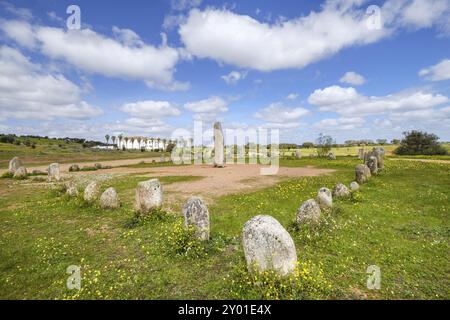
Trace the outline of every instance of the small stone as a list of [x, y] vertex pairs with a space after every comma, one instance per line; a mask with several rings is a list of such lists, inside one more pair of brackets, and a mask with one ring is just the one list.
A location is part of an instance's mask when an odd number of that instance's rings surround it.
[[15, 170], [15, 172], [13, 176], [14, 179], [23, 179], [27, 177], [27, 171], [25, 167], [21, 166]]
[[200, 198], [196, 197], [192, 197], [183, 205], [182, 212], [184, 217], [185, 223], [185, 227], [192, 226], [196, 229], [195, 236], [200, 240], [209, 240], [210, 228], [209, 212], [207, 207]]
[[338, 183], [334, 188], [332, 194], [333, 197], [342, 198], [344, 198], [350, 196], [350, 192], [348, 188], [343, 184], [342, 183]]
[[358, 152], [358, 159], [362, 159], [360, 160], [364, 159], [364, 149], [359, 149]]
[[359, 190], [360, 186], [359, 185], [356, 181], [354, 181], [350, 183], [350, 188], [352, 191], [356, 191]]
[[378, 170], [383, 170], [384, 168], [384, 160], [385, 152], [384, 148], [380, 147], [375, 147], [374, 149], [373, 147], [372, 155], [376, 157], [377, 158], [377, 162]]
[[364, 164], [360, 164], [356, 166], [355, 170], [355, 174], [357, 183], [362, 184], [368, 181], [371, 176], [370, 170], [368, 166]]
[[100, 192], [100, 188], [99, 184], [95, 181], [93, 181], [89, 183], [85, 189], [84, 194], [84, 200], [88, 202], [92, 202], [98, 199], [99, 194]]
[[321, 213], [321, 211], [320, 207], [317, 202], [313, 199], [308, 199], [310, 200], [305, 201], [300, 207], [297, 212], [296, 220], [298, 224], [306, 223], [311, 222], [315, 223], [319, 221]]
[[332, 152], [331, 151], [328, 155], [328, 159], [331, 160], [336, 160], [336, 157], [334, 153]]
[[330, 209], [332, 206], [332, 195], [331, 191], [327, 188], [323, 187], [319, 191], [318, 190], [317, 201], [321, 209]]
[[76, 164], [74, 164], [69, 167], [69, 172], [75, 172], [80, 171], [80, 167]]
[[151, 179], [147, 181], [139, 182], [136, 189], [135, 198], [135, 202], [134, 207], [137, 213], [144, 215], [149, 213], [153, 211], [154, 209], [158, 209], [162, 207], [163, 199], [163, 192], [162, 187], [158, 179]]
[[104, 191], [100, 198], [100, 204], [101, 208], [106, 209], [116, 209], [120, 207], [120, 204], [118, 195], [116, 191], [112, 186]]
[[71, 197], [78, 197], [79, 193], [79, 192], [76, 186], [74, 185], [71, 185], [67, 186], [66, 194], [70, 196]]
[[102, 169], [102, 164], [98, 163], [95, 163], [94, 166], [96, 169]]
[[295, 156], [297, 159], [301, 159], [302, 158], [301, 151], [300, 150], [296, 150], [295, 152]]
[[242, 236], [242, 242], [247, 265], [250, 272], [255, 269], [260, 272], [268, 270], [273, 270], [282, 275], [286, 275], [290, 273], [295, 269], [297, 262], [297, 256], [294, 242], [289, 234], [277, 220], [270, 216], [264, 215], [258, 215], [246, 222], [243, 229]]
[[59, 181], [61, 180], [60, 173], [60, 167], [58, 163], [53, 163], [49, 165], [48, 172], [48, 181], [50, 182], [55, 181]]
[[15, 174], [16, 170], [20, 168], [21, 167], [23, 167], [23, 163], [22, 162], [18, 157], [15, 157], [11, 159], [9, 163], [9, 170], [8, 168], [9, 173], [14, 174]]

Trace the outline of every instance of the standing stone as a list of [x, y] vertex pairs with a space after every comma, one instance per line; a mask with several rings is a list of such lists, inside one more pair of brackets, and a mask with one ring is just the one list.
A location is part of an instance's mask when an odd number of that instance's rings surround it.
[[16, 170], [23, 166], [22, 162], [18, 157], [14, 157], [14, 158], [10, 160], [9, 165], [8, 173], [9, 172], [11, 174], [15, 174]]
[[298, 224], [306, 223], [311, 222], [315, 223], [319, 221], [321, 212], [320, 207], [317, 202], [313, 199], [308, 199], [310, 200], [305, 201], [300, 207], [297, 212], [296, 220]]
[[366, 163], [366, 164], [369, 168], [372, 175], [374, 175], [378, 173], [378, 164], [377, 157], [372, 155], [373, 156], [370, 156]]
[[297, 159], [301, 159], [302, 158], [301, 151], [300, 150], [296, 150], [295, 152], [295, 156]]
[[13, 178], [18, 179], [23, 179], [27, 177], [27, 171], [25, 167], [24, 166], [20, 166], [22, 167], [17, 168], [14, 173]]
[[77, 197], [79, 195], [78, 188], [74, 185], [72, 184], [67, 186], [66, 194], [70, 196], [71, 197]]
[[100, 192], [100, 188], [99, 184], [95, 181], [93, 181], [89, 183], [85, 189], [84, 194], [84, 200], [88, 202], [92, 202], [96, 200], [97, 200], [98, 197]]
[[242, 238], [243, 248], [249, 271], [253, 271], [255, 269], [260, 272], [268, 270], [273, 270], [282, 275], [286, 275], [290, 273], [295, 269], [297, 262], [297, 257], [294, 242], [289, 234], [277, 220], [270, 216], [264, 215], [258, 215], [246, 222], [243, 229]]
[[185, 225], [186, 229], [188, 226], [192, 226], [196, 229], [195, 236], [200, 240], [209, 240], [210, 228], [209, 212], [207, 207], [200, 198], [196, 197], [191, 197], [184, 205], [182, 209], [182, 213], [184, 217]]
[[220, 168], [224, 167], [224, 137], [221, 124], [220, 122], [216, 122], [215, 124], [214, 122], [214, 167], [220, 167]]
[[358, 152], [358, 159], [363, 160], [364, 158], [364, 149], [359, 149]]
[[342, 183], [338, 183], [334, 188], [332, 193], [333, 197], [342, 198], [344, 198], [350, 196], [350, 192], [348, 188], [343, 184]]
[[384, 158], [385, 152], [384, 148], [380, 147], [375, 147], [377, 148], [373, 148], [372, 154], [377, 158], [377, 163], [379, 171], [384, 169]]
[[59, 163], [53, 163], [49, 165], [48, 172], [48, 180], [49, 182], [56, 181], [60, 181], [61, 177], [60, 176], [60, 168]]
[[359, 184], [355, 181], [354, 181], [350, 183], [350, 188], [352, 191], [356, 191], [359, 190]]
[[355, 170], [355, 174], [357, 183], [361, 184], [367, 182], [371, 176], [370, 170], [368, 166], [364, 164], [360, 164], [356, 166]]
[[101, 208], [106, 209], [115, 209], [119, 208], [120, 204], [118, 195], [116, 191], [112, 186], [104, 191], [100, 198], [100, 204]]
[[336, 157], [334, 153], [332, 152], [331, 151], [328, 155], [328, 159], [331, 160], [336, 160]]
[[144, 215], [149, 213], [155, 209], [161, 208], [163, 201], [163, 192], [162, 187], [158, 179], [150, 179], [150, 180], [139, 182], [135, 193], [135, 202], [134, 207], [137, 213]]
[[317, 201], [321, 209], [330, 209], [332, 206], [332, 195], [331, 191], [327, 188], [323, 187], [319, 191], [318, 190]]

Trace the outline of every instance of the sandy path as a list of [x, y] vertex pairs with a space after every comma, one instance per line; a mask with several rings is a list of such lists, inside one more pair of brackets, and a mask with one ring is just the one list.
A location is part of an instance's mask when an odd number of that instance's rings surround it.
[[[199, 176], [204, 178], [199, 180], [183, 182], [173, 183], [164, 186], [164, 190], [175, 196], [177, 200], [184, 200], [189, 197], [195, 195], [200, 195], [208, 202], [212, 202], [214, 198], [220, 196], [241, 191], [247, 192], [266, 187], [272, 185], [289, 178], [311, 176], [315, 176], [332, 173], [336, 170], [328, 169], [320, 169], [312, 167], [280, 167], [277, 175], [267, 176], [260, 174], [260, 169], [265, 166], [260, 165], [238, 164], [227, 165], [225, 168], [214, 168], [209, 165], [196, 165], [174, 166], [147, 168], [128, 168], [124, 167], [101, 170], [101, 173], [122, 174], [140, 174], [150, 177], [173, 176]], [[95, 174], [96, 172], [80, 172], [75, 174]]]

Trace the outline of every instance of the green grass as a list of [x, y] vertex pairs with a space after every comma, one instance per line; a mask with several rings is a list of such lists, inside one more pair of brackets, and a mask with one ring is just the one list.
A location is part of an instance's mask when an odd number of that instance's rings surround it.
[[[0, 298], [39, 299], [83, 298], [90, 299], [173, 299], [260, 298], [260, 292], [241, 285], [245, 263], [240, 242], [240, 235], [244, 222], [258, 214], [268, 214], [273, 216], [288, 229], [295, 242], [299, 260], [322, 269], [325, 282], [331, 285], [330, 290], [322, 293], [314, 298], [352, 298], [449, 299], [448, 274], [450, 169], [449, 165], [386, 160], [386, 170], [362, 187], [357, 201], [337, 200], [332, 212], [323, 216], [322, 223], [316, 227], [293, 228], [292, 221], [302, 201], [314, 197], [321, 186], [331, 187], [338, 182], [349, 183], [354, 179], [354, 167], [358, 162], [353, 158], [340, 158], [334, 161], [318, 159], [282, 160], [283, 166], [299, 166], [314, 165], [338, 170], [333, 175], [293, 179], [253, 193], [228, 195], [217, 199], [209, 208], [211, 216], [211, 240], [201, 248], [202, 254], [195, 257], [176, 253], [173, 239], [183, 235], [179, 229], [182, 220], [179, 216], [161, 214], [137, 224], [129, 224], [134, 215], [132, 209], [133, 190], [138, 182], [150, 178], [134, 175], [109, 181], [102, 187], [115, 186], [124, 204], [119, 210], [102, 211], [95, 205], [89, 205], [27, 182], [18, 181], [11, 184], [10, 179], [0, 179]], [[80, 265], [82, 273], [82, 291], [66, 290], [66, 268], [70, 265]], [[366, 267], [374, 264], [381, 268], [381, 291], [366, 289]], [[165, 177], [160, 179], [163, 184], [198, 179], [198, 177]], [[292, 296], [283, 294], [272, 297], [287, 298]]]

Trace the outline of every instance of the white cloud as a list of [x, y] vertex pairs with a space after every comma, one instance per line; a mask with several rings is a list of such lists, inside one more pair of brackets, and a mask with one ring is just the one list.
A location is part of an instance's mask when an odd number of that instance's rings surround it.
[[339, 80], [342, 83], [344, 83], [352, 85], [360, 85], [364, 84], [366, 80], [365, 79], [363, 76], [352, 71], [348, 71], [350, 72], [346, 72], [344, 76]]
[[7, 36], [15, 41], [22, 46], [29, 49], [35, 47], [37, 43], [34, 32], [31, 25], [27, 22], [18, 20], [6, 20], [0, 19], [0, 28]]
[[437, 64], [424, 69], [420, 70], [419, 75], [420, 76], [432, 81], [437, 81], [446, 80], [450, 79], [450, 59], [445, 59], [443, 60]]
[[179, 110], [168, 101], [156, 101], [149, 100], [145, 101], [141, 101], [129, 103], [125, 103], [121, 108], [121, 110], [129, 114], [133, 117], [145, 119], [157, 119], [162, 117], [173, 116], [177, 116], [181, 114], [180, 110]]
[[285, 99], [288, 100], [295, 100], [297, 99], [299, 95], [295, 93], [292, 93], [288, 95], [288, 97], [287, 95]]
[[20, 8], [8, 2], [4, 1], [0, 1], [0, 6], [4, 8], [7, 12], [11, 13], [16, 16], [20, 18], [25, 20], [29, 20], [33, 18], [33, 16], [31, 10], [27, 8]]
[[274, 103], [269, 106], [258, 111], [254, 115], [254, 117], [268, 122], [281, 123], [293, 122], [298, 120], [301, 117], [308, 114], [309, 112], [307, 109], [299, 107], [295, 108], [290, 108], [286, 107], [281, 103]]
[[[17, 41], [20, 45], [29, 47], [33, 45], [33, 41], [37, 42], [41, 52], [50, 58], [62, 60], [85, 72], [99, 74], [104, 76], [129, 80], [142, 80], [149, 86], [169, 90], [185, 90], [190, 86], [186, 83], [181, 83], [174, 81], [173, 76], [175, 66], [180, 59], [180, 55], [177, 49], [167, 46], [165, 34], [161, 45], [157, 47], [144, 43], [133, 30], [113, 28], [116, 39], [110, 38], [89, 29], [73, 30], [66, 31], [60, 28], [40, 26], [32, 26], [24, 22], [4, 21], [0, 26], [4, 33], [13, 40]], [[25, 32], [19, 36], [17, 29], [10, 26], [16, 24]]]
[[195, 113], [222, 113], [228, 111], [227, 102], [223, 99], [219, 97], [215, 96], [210, 97], [210, 98], [193, 102], [191, 102], [187, 103], [183, 106], [188, 110]]
[[310, 96], [308, 100], [311, 104], [318, 106], [320, 111], [329, 112], [336, 112], [344, 115], [351, 116], [357, 115], [358, 116], [380, 114], [390, 112], [408, 111], [421, 109], [425, 109], [441, 105], [449, 101], [447, 97], [440, 94], [436, 94], [420, 90], [412, 90], [400, 92], [384, 96], [366, 96], [359, 94], [353, 87], [345, 88], [338, 86], [332, 86], [327, 88], [315, 90]]
[[3, 45], [0, 49], [0, 117], [20, 119], [35, 119], [48, 120], [60, 117], [72, 119], [87, 119], [101, 114], [102, 112], [100, 108], [90, 105], [86, 102], [81, 100], [80, 95], [81, 91], [79, 87], [60, 74], [53, 74], [46, 72], [40, 65], [34, 64], [26, 57], [21, 53], [15, 49]]
[[208, 8], [202, 11], [198, 9], [191, 10], [187, 18], [179, 27], [179, 34], [188, 51], [200, 58], [209, 58], [218, 62], [263, 71], [268, 71], [291, 68], [301, 68], [334, 54], [347, 47], [370, 44], [384, 38], [402, 28], [413, 28], [417, 29], [443, 25], [448, 22], [448, 0], [387, 0], [381, 9], [383, 25], [380, 29], [368, 28], [365, 1], [353, 0], [343, 1], [326, 1], [319, 12], [313, 11], [306, 15], [289, 20], [280, 19], [274, 23], [265, 23], [246, 15], [238, 14], [226, 9]]
[[199, 6], [202, 2], [202, 0], [171, 0], [171, 7], [174, 11], [175, 10], [181, 11], [186, 10]]
[[313, 128], [325, 131], [330, 130], [328, 131], [341, 130], [352, 130], [363, 127], [365, 120], [360, 117], [341, 117], [339, 118], [331, 118], [323, 119], [313, 125]]
[[222, 79], [228, 84], [236, 84], [241, 80], [245, 79], [247, 75], [247, 72], [244, 72], [232, 71], [227, 75], [221, 76]]

